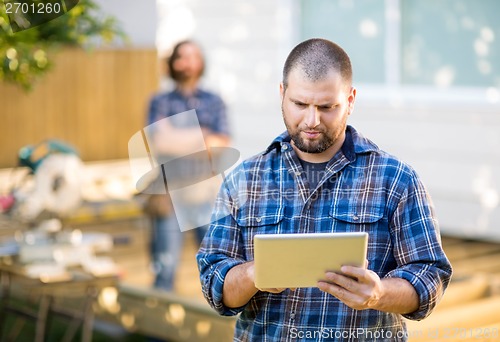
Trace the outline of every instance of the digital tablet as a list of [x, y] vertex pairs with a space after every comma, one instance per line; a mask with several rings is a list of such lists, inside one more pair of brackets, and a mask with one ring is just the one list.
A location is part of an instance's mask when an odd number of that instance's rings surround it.
[[365, 263], [367, 252], [368, 234], [364, 232], [356, 232], [354, 233], [312, 233], [290, 234], [255, 234], [254, 239], [255, 282], [256, 288], [285, 288], [316, 287], [319, 280], [324, 279], [325, 271], [333, 271], [340, 272], [340, 266], [347, 265], [365, 267]]

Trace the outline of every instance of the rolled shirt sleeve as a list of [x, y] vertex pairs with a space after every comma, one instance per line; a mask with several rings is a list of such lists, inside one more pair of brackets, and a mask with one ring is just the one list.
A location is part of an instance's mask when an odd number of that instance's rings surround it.
[[450, 281], [452, 273], [452, 267], [442, 248], [438, 224], [434, 215], [432, 202], [422, 183], [413, 171], [406, 189], [393, 215], [391, 222], [391, 233], [394, 245], [393, 251], [398, 267], [385, 275], [385, 277], [397, 277], [407, 280], [416, 290], [419, 300], [418, 310], [402, 316], [412, 320], [421, 320], [427, 317], [438, 303]]
[[202, 286], [202, 291], [207, 301], [220, 315], [233, 316], [243, 311], [245, 306], [238, 308], [229, 308], [223, 304], [223, 290], [224, 282], [227, 272], [233, 267], [244, 262], [240, 260], [221, 258], [216, 255], [207, 255], [201, 252], [197, 257], [200, 270], [200, 278]]
[[211, 225], [206, 235], [196, 256], [200, 275], [200, 279], [203, 293], [210, 306], [214, 308], [219, 314], [229, 316], [235, 315], [242, 311], [245, 306], [238, 308], [228, 308], [223, 303], [223, 291], [224, 281], [228, 271], [232, 268], [247, 261], [242, 253], [241, 238], [238, 227], [231, 213], [235, 205], [227, 190], [227, 182], [222, 186], [216, 201]]

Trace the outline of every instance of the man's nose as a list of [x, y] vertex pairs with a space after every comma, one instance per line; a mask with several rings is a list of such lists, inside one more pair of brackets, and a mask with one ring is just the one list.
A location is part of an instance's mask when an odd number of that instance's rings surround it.
[[310, 128], [314, 128], [318, 126], [320, 123], [320, 113], [315, 105], [310, 105], [307, 111], [307, 112], [305, 120], [306, 126]]

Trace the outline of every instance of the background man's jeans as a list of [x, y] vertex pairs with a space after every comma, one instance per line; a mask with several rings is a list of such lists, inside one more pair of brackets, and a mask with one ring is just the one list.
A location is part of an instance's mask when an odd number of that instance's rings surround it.
[[[152, 223], [151, 252], [153, 269], [155, 276], [154, 287], [170, 291], [174, 290], [174, 281], [177, 268], [179, 264], [186, 232], [181, 232], [175, 215], [173, 214], [167, 217], [163, 217], [153, 218]], [[194, 217], [204, 211], [211, 210], [211, 205], [206, 203], [199, 205], [186, 206], [186, 210]], [[199, 245], [209, 227], [203, 226], [193, 230], [195, 234], [197, 245]]]

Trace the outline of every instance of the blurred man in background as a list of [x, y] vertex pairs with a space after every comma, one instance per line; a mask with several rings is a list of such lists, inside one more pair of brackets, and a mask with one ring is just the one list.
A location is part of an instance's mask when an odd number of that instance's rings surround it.
[[[161, 124], [156, 127], [154, 142], [154, 153], [162, 155], [169, 155], [173, 160], [177, 156], [183, 156], [198, 148], [199, 142], [196, 138], [201, 128], [205, 145], [209, 150], [212, 146], [223, 147], [228, 146], [230, 142], [229, 126], [226, 114], [226, 107], [221, 97], [211, 92], [206, 91], [200, 88], [200, 81], [205, 69], [205, 61], [200, 47], [192, 41], [186, 40], [175, 45], [171, 55], [167, 61], [167, 73], [174, 83], [175, 87], [172, 91], [158, 94], [151, 99], [147, 121], [148, 125], [190, 110], [195, 109], [198, 122], [182, 122], [181, 115], [179, 120], [163, 120]], [[200, 192], [184, 197], [180, 206], [176, 206], [176, 213], [168, 209], [152, 218], [153, 231], [151, 243], [152, 260], [154, 268], [155, 277], [154, 286], [166, 290], [174, 290], [174, 278], [180, 259], [184, 235], [181, 231], [175, 214], [193, 218], [195, 223], [198, 215], [205, 216], [212, 208], [209, 191], [206, 193]], [[181, 168], [173, 173], [184, 173], [195, 172], [200, 167], [192, 160], [183, 163]], [[195, 229], [195, 235], [199, 244], [206, 231], [206, 226]], [[166, 201], [167, 205], [171, 205], [171, 201]]]

